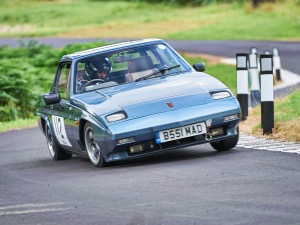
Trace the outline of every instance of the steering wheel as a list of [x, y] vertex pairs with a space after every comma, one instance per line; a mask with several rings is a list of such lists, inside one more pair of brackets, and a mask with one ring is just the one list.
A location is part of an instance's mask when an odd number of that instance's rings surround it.
[[100, 83], [104, 83], [105, 81], [102, 79], [95, 79], [88, 81], [85, 85], [84, 83], [83, 89], [87, 86], [88, 86], [92, 84]]

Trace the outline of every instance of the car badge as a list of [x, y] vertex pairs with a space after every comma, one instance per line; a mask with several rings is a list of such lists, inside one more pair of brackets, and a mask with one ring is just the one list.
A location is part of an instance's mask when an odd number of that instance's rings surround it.
[[167, 102], [167, 104], [169, 107], [173, 107], [173, 103], [171, 102]]

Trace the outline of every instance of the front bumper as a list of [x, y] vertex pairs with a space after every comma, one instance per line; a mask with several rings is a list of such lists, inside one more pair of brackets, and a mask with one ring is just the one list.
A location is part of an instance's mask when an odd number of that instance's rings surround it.
[[[224, 122], [224, 117], [235, 114], [240, 115], [240, 109], [236, 99], [227, 99], [229, 100], [216, 101], [213, 103], [186, 108], [147, 116], [117, 123], [109, 126], [110, 134], [106, 138], [106, 145], [107, 147], [102, 153], [107, 162], [140, 157], [156, 153], [167, 150], [199, 144], [218, 141], [230, 138], [237, 135], [237, 128], [240, 118]], [[207, 128], [208, 132], [215, 128], [222, 128], [224, 132], [221, 135], [213, 136], [210, 141], [205, 139], [205, 134], [159, 144], [155, 143], [155, 133], [159, 131], [183, 126], [200, 122], [204, 122], [211, 119], [211, 126]], [[130, 153], [129, 148], [134, 145], [143, 145], [143, 151], [135, 153]], [[130, 137], [134, 137], [134, 142], [118, 145], [117, 140]]]

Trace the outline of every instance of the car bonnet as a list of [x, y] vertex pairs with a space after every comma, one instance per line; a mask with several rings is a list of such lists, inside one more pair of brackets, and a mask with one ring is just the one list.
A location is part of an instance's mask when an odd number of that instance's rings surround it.
[[196, 73], [197, 76], [189, 74], [178, 76], [173, 76], [162, 79], [153, 79], [122, 85], [112, 88], [103, 89], [86, 94], [83, 100], [86, 104], [86, 106], [98, 116], [105, 116], [118, 111], [124, 110], [127, 116], [127, 119], [132, 119], [136, 118], [184, 108], [191, 107], [198, 105], [207, 104], [213, 101], [209, 92], [210, 89], [222, 89], [226, 88], [222, 83], [209, 76], [204, 74]]

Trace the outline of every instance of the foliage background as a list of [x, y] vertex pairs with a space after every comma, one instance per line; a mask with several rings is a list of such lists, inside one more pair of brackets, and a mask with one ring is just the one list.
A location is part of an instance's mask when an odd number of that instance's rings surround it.
[[26, 43], [21, 43], [21, 48], [13, 48], [6, 46], [0, 47], [0, 122], [11, 121], [21, 118], [33, 118], [35, 111], [35, 105], [38, 95], [49, 92], [59, 60], [62, 56], [73, 52], [104, 45], [104, 43], [98, 42], [83, 44], [76, 44], [68, 45], [63, 48], [57, 49], [50, 46], [42, 45], [33, 40]]

